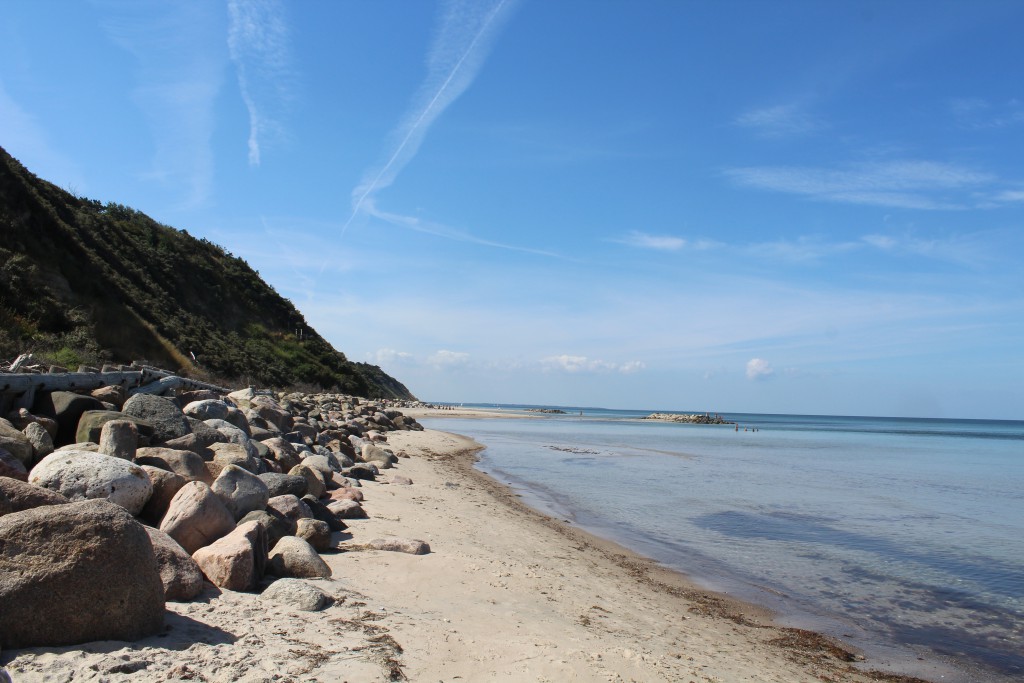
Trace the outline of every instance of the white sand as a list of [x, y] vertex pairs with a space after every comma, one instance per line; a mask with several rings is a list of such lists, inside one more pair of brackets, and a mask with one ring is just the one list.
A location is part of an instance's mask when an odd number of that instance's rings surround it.
[[[805, 632], [774, 627], [752, 607], [692, 588], [683, 578], [629, 552], [525, 508], [512, 493], [472, 468], [473, 441], [431, 430], [388, 434], [391, 448], [408, 455], [378, 483], [365, 482], [365, 507], [371, 519], [349, 521], [349, 531], [335, 536], [350, 551], [324, 556], [335, 573], [332, 580], [313, 582], [340, 598], [337, 605], [313, 614], [268, 604], [255, 595], [209, 589], [200, 602], [168, 604], [167, 633], [134, 643], [108, 642], [65, 648], [38, 648], [1, 653], [15, 681], [388, 681], [665, 681], [866, 681], [874, 679], [838, 657], [825, 641]], [[420, 556], [355, 548], [384, 535], [427, 540], [433, 552]], [[412, 479], [413, 485], [386, 484], [396, 473]]]

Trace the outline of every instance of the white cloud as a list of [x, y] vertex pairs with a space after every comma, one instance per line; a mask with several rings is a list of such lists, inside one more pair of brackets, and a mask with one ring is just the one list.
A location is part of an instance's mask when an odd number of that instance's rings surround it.
[[774, 138], [798, 136], [815, 132], [825, 127], [821, 122], [808, 115], [799, 104], [788, 104], [750, 110], [738, 116], [734, 121], [736, 125], [753, 130], [762, 137]]
[[986, 188], [999, 182], [997, 176], [957, 165], [930, 161], [904, 160], [856, 164], [842, 169], [811, 167], [744, 167], [726, 170], [726, 175], [738, 185], [805, 196], [822, 201], [930, 210], [964, 209], [969, 207], [969, 196], [956, 194]]
[[413, 355], [407, 352], [403, 352], [388, 348], [381, 348], [371, 355], [371, 361], [378, 365], [393, 365], [401, 363], [408, 363], [414, 359]]
[[664, 251], [678, 251], [683, 249], [698, 250], [708, 250], [722, 246], [721, 243], [708, 239], [689, 240], [681, 237], [670, 235], [654, 235], [635, 230], [630, 232], [623, 238], [610, 240], [614, 242], [636, 248]]
[[434, 39], [428, 62], [428, 74], [406, 115], [391, 134], [392, 143], [383, 163], [367, 171], [359, 185], [352, 190], [352, 213], [341, 229], [343, 234], [355, 217], [364, 211], [371, 212], [376, 208], [371, 200], [376, 193], [392, 184], [406, 164], [415, 156], [430, 127], [451, 103], [455, 101], [472, 83], [482, 67], [489, 50], [502, 25], [514, 6], [516, 0], [499, 0], [486, 3], [475, 0], [457, 0], [450, 3]]
[[470, 359], [470, 354], [465, 352], [458, 352], [447, 350], [439, 350], [428, 358], [428, 363], [435, 366], [442, 367], [452, 367], [466, 365]]
[[231, 59], [235, 64], [241, 95], [248, 111], [250, 122], [250, 132], [248, 140], [248, 158], [250, 166], [259, 166], [261, 159], [261, 144], [268, 139], [281, 138], [284, 133], [282, 120], [292, 96], [290, 83], [295, 78], [292, 72], [288, 28], [283, 4], [278, 0], [228, 0], [229, 15], [228, 44]]
[[768, 361], [760, 358], [753, 358], [746, 363], [746, 375], [749, 380], [759, 380], [766, 379], [774, 374], [774, 370], [771, 366]]
[[562, 354], [562, 355], [546, 357], [541, 360], [542, 368], [549, 371], [562, 371], [571, 373], [590, 372], [620, 372], [624, 374], [630, 374], [646, 368], [646, 364], [641, 361], [630, 361], [622, 364], [618, 364], [598, 359], [591, 359], [585, 356]]

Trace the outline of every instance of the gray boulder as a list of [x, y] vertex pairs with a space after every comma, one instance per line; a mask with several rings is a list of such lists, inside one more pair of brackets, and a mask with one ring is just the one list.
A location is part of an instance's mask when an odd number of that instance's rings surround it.
[[79, 443], [86, 442], [99, 443], [103, 426], [108, 422], [116, 420], [130, 420], [135, 424], [139, 437], [138, 445], [147, 446], [151, 443], [154, 435], [154, 425], [143, 419], [126, 415], [122, 412], [105, 410], [90, 410], [83, 413], [79, 420], [76, 432], [75, 441]]
[[172, 537], [148, 525], [145, 529], [149, 535], [157, 562], [163, 587], [165, 600], [177, 602], [189, 602], [203, 591], [203, 575], [197, 563]]
[[153, 492], [140, 514], [139, 517], [147, 523], [158, 527], [169, 507], [171, 501], [178, 492], [189, 481], [183, 477], [172, 472], [149, 465], [141, 465], [153, 485]]
[[228, 404], [220, 400], [201, 400], [188, 403], [183, 409], [184, 415], [203, 421], [212, 419], [223, 420], [227, 417], [229, 410]]
[[274, 582], [262, 592], [260, 599], [293, 607], [298, 610], [312, 612], [319, 611], [330, 605], [332, 600], [319, 588], [299, 579], [281, 578]]
[[252, 521], [260, 522], [266, 531], [268, 547], [272, 547], [284, 536], [295, 535], [297, 528], [297, 521], [285, 517], [274, 509], [269, 509], [249, 512], [239, 521], [239, 525]]
[[318, 470], [301, 464], [292, 468], [288, 473], [290, 475], [303, 477], [307, 483], [307, 494], [319, 499], [326, 491], [326, 484], [323, 474]]
[[66, 504], [70, 502], [66, 497], [56, 492], [19, 480], [6, 477], [0, 477], [0, 491], [10, 503], [12, 512], [26, 510], [42, 506]]
[[38, 392], [32, 409], [34, 413], [54, 418], [58, 425], [56, 437], [54, 441], [56, 445], [62, 445], [78, 441], [75, 436], [80, 418], [86, 411], [95, 410], [105, 410], [102, 402], [90, 396], [84, 396], [71, 392], [55, 391], [53, 392]]
[[99, 499], [58, 506], [44, 506], [0, 517], [0, 578], [0, 648], [14, 648], [69, 645], [100, 640], [132, 641], [160, 632], [164, 615], [164, 590], [151, 542], [144, 528], [124, 508]]
[[280, 437], [272, 437], [261, 442], [270, 449], [271, 457], [279, 463], [283, 471], [287, 472], [300, 463], [301, 460], [296, 451], [293, 444]]
[[430, 553], [430, 549], [429, 544], [421, 540], [393, 537], [370, 540], [365, 546], [365, 548], [392, 552], [399, 552], [417, 555], [421, 555]]
[[136, 450], [135, 463], [142, 465], [149, 465], [172, 472], [190, 481], [201, 481], [208, 484], [213, 482], [213, 478], [205, 462], [201, 456], [193, 452], [160, 447], [144, 447]]
[[308, 542], [294, 536], [287, 536], [280, 539], [271, 551], [267, 571], [278, 577], [311, 578], [329, 578], [332, 573], [330, 568]]
[[121, 459], [86, 451], [58, 451], [46, 457], [33, 468], [29, 475], [29, 483], [59, 492], [71, 501], [103, 498], [122, 506], [133, 515], [139, 514], [152, 494], [153, 486], [144, 470], [136, 464]]
[[27, 481], [28, 475], [28, 471], [23, 461], [16, 457], [4, 448], [0, 447], [0, 477], [8, 477], [23, 481]]
[[261, 461], [244, 446], [234, 443], [217, 443], [210, 446], [210, 450], [213, 454], [213, 462], [222, 469], [230, 465], [235, 465], [254, 474], [259, 474], [261, 469]]
[[99, 452], [102, 454], [127, 460], [132, 460], [135, 456], [138, 445], [138, 430], [135, 423], [130, 420], [112, 420], [105, 423], [101, 429], [99, 441]]
[[32, 443], [26, 435], [20, 430], [15, 427], [7, 420], [0, 418], [0, 448], [4, 449], [27, 467], [30, 467], [33, 461], [33, 447]]
[[301, 498], [307, 493], [308, 485], [305, 478], [299, 476], [280, 473], [263, 473], [258, 476], [267, 485], [270, 497], [273, 497], [286, 494], [291, 494]]
[[304, 518], [298, 520], [294, 534], [297, 537], [306, 540], [313, 548], [319, 552], [324, 552], [331, 548], [331, 538], [332, 532], [330, 526], [325, 522], [320, 520]]
[[33, 463], [38, 462], [45, 457], [54, 451], [54, 446], [52, 438], [45, 428], [37, 422], [31, 422], [24, 427], [22, 431], [28, 439], [32, 446], [33, 450]]
[[256, 475], [235, 465], [228, 465], [220, 473], [211, 486], [212, 491], [217, 495], [236, 519], [240, 519], [249, 512], [264, 509], [270, 497], [268, 486]]
[[154, 425], [154, 443], [159, 443], [185, 435], [191, 432], [191, 427], [183, 412], [174, 401], [163, 397], [147, 394], [137, 394], [126, 400], [121, 410], [124, 414], [146, 420]]

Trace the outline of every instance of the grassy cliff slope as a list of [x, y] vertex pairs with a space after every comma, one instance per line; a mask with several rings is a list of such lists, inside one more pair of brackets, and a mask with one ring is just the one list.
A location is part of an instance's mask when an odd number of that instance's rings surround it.
[[184, 231], [161, 225], [142, 213], [121, 205], [80, 198], [34, 176], [0, 147], [0, 358], [10, 359], [27, 350], [61, 365], [142, 359], [193, 376], [221, 381], [283, 388], [293, 386], [339, 390], [350, 394], [377, 397], [412, 398], [407, 388], [376, 366], [350, 361], [311, 329], [294, 306], [265, 283], [247, 263], [207, 240], [196, 239]]

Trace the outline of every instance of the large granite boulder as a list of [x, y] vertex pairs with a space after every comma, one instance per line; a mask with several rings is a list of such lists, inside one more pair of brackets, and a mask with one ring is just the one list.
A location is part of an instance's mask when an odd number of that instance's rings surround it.
[[[24, 462], [0, 446], [0, 477], [7, 477], [27, 481], [28, 475], [28, 470]], [[305, 485], [303, 479], [303, 486]]]
[[37, 422], [31, 422], [24, 427], [22, 431], [31, 444], [33, 449], [33, 454], [32, 463], [39, 462], [39, 461], [54, 451], [54, 446], [53, 441], [49, 433], [42, 425]]
[[261, 442], [269, 449], [272, 458], [280, 464], [282, 471], [287, 472], [300, 463], [301, 459], [292, 444], [283, 438], [279, 437], [272, 437]]
[[249, 512], [239, 521], [239, 525], [252, 521], [260, 522], [266, 531], [268, 547], [273, 547], [282, 537], [296, 534], [297, 524], [295, 520], [286, 517], [276, 510], [270, 509]]
[[120, 412], [107, 410], [90, 410], [83, 413], [80, 417], [76, 431], [75, 442], [87, 442], [99, 443], [103, 426], [108, 422], [116, 420], [129, 420], [135, 424], [138, 435], [138, 445], [148, 446], [154, 436], [155, 428], [153, 424], [143, 419], [126, 415]]
[[210, 544], [233, 530], [235, 526], [234, 517], [208, 485], [201, 482], [192, 481], [184, 485], [173, 498], [159, 528], [180, 544], [188, 553], [193, 554], [200, 548]]
[[196, 551], [193, 556], [203, 573], [214, 585], [228, 590], [241, 591], [253, 590], [265, 571], [268, 551], [266, 530], [259, 521], [250, 521], [239, 525], [231, 532], [211, 544]]
[[54, 440], [56, 445], [63, 445], [77, 441], [75, 434], [81, 417], [87, 410], [105, 410], [103, 403], [92, 397], [64, 391], [44, 392], [36, 393], [32, 412], [38, 414], [54, 418], [58, 424], [57, 435]]
[[0, 417], [0, 448], [5, 450], [27, 467], [31, 466], [33, 459], [33, 447], [31, 442], [27, 436], [8, 421]]
[[251, 511], [264, 509], [270, 497], [268, 486], [256, 475], [235, 465], [228, 465], [220, 473], [211, 486], [212, 491], [217, 495], [236, 519], [240, 519]]
[[229, 411], [228, 404], [220, 400], [200, 400], [188, 403], [183, 410], [185, 415], [191, 417], [204, 421], [211, 419], [225, 420]]
[[176, 602], [189, 602], [203, 591], [203, 575], [197, 563], [172, 537], [154, 528], [146, 525], [145, 529], [149, 535], [157, 562], [164, 593], [165, 600]]
[[346, 500], [335, 501], [327, 504], [327, 508], [336, 516], [340, 519], [363, 519], [367, 518], [367, 514], [359, 502], [350, 499]]
[[317, 469], [301, 464], [292, 468], [288, 473], [290, 475], [303, 477], [306, 481], [308, 494], [316, 498], [322, 497], [326, 490], [326, 484], [323, 474]]
[[325, 522], [320, 520], [304, 518], [297, 521], [296, 528], [294, 535], [305, 540], [318, 552], [324, 552], [331, 548], [331, 541], [332, 531], [329, 525]]
[[260, 596], [260, 599], [289, 606], [302, 611], [319, 611], [331, 604], [331, 599], [319, 588], [299, 579], [280, 578], [267, 587]]
[[0, 477], [0, 490], [10, 503], [12, 508], [12, 512], [20, 511], [48, 505], [56, 505], [65, 504], [70, 502], [66, 497], [59, 493], [16, 479], [5, 477]]
[[281, 495], [290, 494], [300, 497], [306, 494], [308, 489], [308, 485], [304, 477], [293, 475], [269, 472], [260, 474], [259, 477], [267, 485], [270, 497], [273, 497]]
[[212, 462], [218, 465], [222, 469], [230, 465], [235, 465], [254, 474], [259, 474], [261, 470], [261, 461], [243, 445], [232, 443], [217, 443], [210, 446], [213, 456]]
[[337, 514], [321, 501], [307, 494], [301, 500], [311, 511], [313, 518], [320, 520], [327, 523], [332, 531], [340, 531], [344, 530], [348, 527]]
[[122, 506], [133, 515], [139, 514], [152, 494], [153, 486], [145, 472], [140, 466], [121, 459], [87, 451], [56, 451], [42, 460], [30, 472], [28, 482], [60, 493], [72, 501], [103, 498]]
[[139, 517], [148, 524], [158, 527], [169, 507], [171, 501], [178, 492], [189, 481], [183, 477], [172, 472], [149, 465], [141, 465], [153, 485], [153, 493], [141, 512]]
[[213, 478], [205, 462], [201, 456], [193, 452], [160, 447], [144, 447], [136, 450], [135, 463], [142, 465], [149, 465], [172, 472], [190, 481], [201, 481], [208, 484], [212, 483]]
[[9, 648], [68, 645], [99, 640], [135, 640], [160, 632], [164, 622], [164, 589], [150, 539], [145, 530], [124, 508], [101, 499], [56, 506], [43, 506], [0, 517], [0, 636], [0, 647]]
[[394, 537], [388, 537], [371, 540], [364, 546], [369, 549], [418, 555], [429, 554], [430, 550], [429, 544], [422, 540]]
[[280, 539], [271, 551], [267, 571], [278, 577], [309, 578], [329, 578], [332, 573], [330, 568], [308, 542], [294, 536], [287, 536]]
[[124, 419], [122, 420], [112, 420], [105, 423], [101, 429], [99, 443], [99, 453], [131, 461], [135, 456], [138, 445], [138, 430], [134, 422], [130, 420]]
[[183, 436], [191, 432], [191, 427], [183, 412], [174, 401], [164, 397], [146, 394], [138, 394], [126, 400], [122, 408], [123, 413], [132, 417], [140, 418], [152, 423], [154, 427], [154, 443], [160, 443], [167, 440]]
[[362, 446], [361, 453], [361, 460], [365, 463], [373, 463], [383, 470], [391, 467], [393, 463], [397, 462], [397, 458], [391, 452], [370, 443], [366, 443]]

